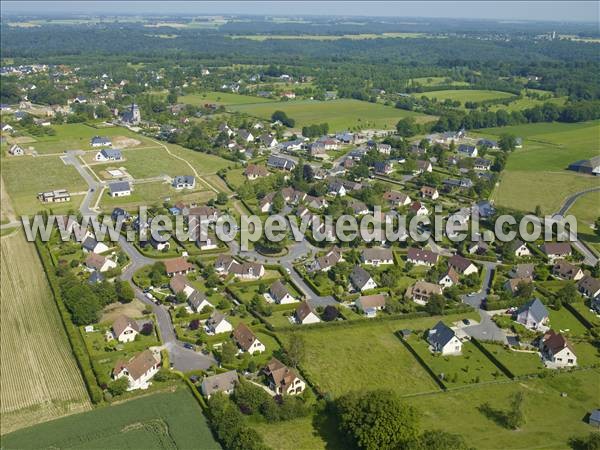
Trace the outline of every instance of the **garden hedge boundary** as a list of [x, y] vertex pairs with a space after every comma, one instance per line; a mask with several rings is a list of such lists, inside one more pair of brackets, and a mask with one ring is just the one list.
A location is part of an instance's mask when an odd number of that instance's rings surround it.
[[471, 337], [470, 341], [488, 358], [491, 362], [511, 380], [515, 378], [515, 375], [503, 364], [487, 349], [475, 338]]
[[442, 391], [447, 391], [448, 389], [446, 385], [437, 377], [433, 371], [429, 366], [412, 347], [400, 334], [399, 332], [394, 333], [394, 334], [411, 354], [415, 359], [431, 377], [435, 383], [439, 386]]
[[74, 356], [83, 378], [87, 390], [92, 403], [97, 404], [103, 402], [103, 392], [98, 383], [92, 365], [89, 353], [86, 348], [85, 344], [78, 328], [72, 323], [70, 315], [63, 301], [55, 274], [53, 270], [54, 266], [51, 262], [50, 252], [38, 237], [35, 242], [36, 249], [41, 261], [53, 295], [63, 326], [71, 347]]

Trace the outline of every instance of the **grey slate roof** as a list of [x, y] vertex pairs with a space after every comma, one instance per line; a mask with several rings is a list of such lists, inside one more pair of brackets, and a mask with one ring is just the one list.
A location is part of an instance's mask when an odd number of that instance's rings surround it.
[[543, 321], [549, 315], [547, 310], [539, 299], [535, 298], [535, 299], [531, 300], [520, 307], [517, 312], [517, 315], [527, 311], [531, 314], [535, 321], [539, 323]]
[[95, 248], [98, 243], [93, 237], [89, 236], [82, 242], [82, 247], [87, 250], [90, 251], [91, 251]]
[[441, 321], [439, 321], [434, 327], [429, 330], [427, 340], [435, 349], [441, 349], [455, 336], [455, 332]]
[[359, 266], [356, 266], [350, 274], [350, 278], [351, 282], [355, 288], [360, 289], [364, 287], [371, 277], [369, 273], [366, 270]]
[[121, 181], [123, 182], [118, 182], [110, 183], [109, 186], [110, 193], [112, 194], [116, 192], [120, 192], [127, 191], [131, 190], [129, 182], [125, 181]]
[[205, 395], [209, 396], [216, 392], [223, 392], [231, 390], [234, 388], [237, 382], [238, 378], [237, 372], [234, 370], [232, 370], [227, 372], [211, 376], [205, 377], [202, 382], [202, 390]]

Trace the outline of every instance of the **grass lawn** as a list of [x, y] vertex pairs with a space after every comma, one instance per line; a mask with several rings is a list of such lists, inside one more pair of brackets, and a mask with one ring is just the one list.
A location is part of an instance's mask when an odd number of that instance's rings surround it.
[[489, 351], [516, 376], [532, 374], [544, 371], [544, 365], [539, 355], [535, 353], [530, 353], [513, 351], [506, 348], [504, 346], [486, 343], [481, 344]]
[[222, 169], [234, 166], [234, 163], [218, 156], [191, 150], [175, 144], [165, 144], [173, 154], [186, 160], [193, 166], [200, 175], [213, 174]]
[[346, 130], [375, 128], [382, 129], [393, 129], [398, 121], [405, 117], [413, 117], [420, 123], [432, 121], [434, 117], [420, 114], [378, 104], [349, 99], [340, 99], [325, 102], [307, 100], [303, 101], [289, 101], [233, 106], [230, 109], [265, 119], [270, 119], [273, 112], [279, 110], [284, 111], [287, 115], [295, 120], [295, 127], [300, 128], [307, 125], [328, 122], [330, 132]]
[[4, 436], [2, 445], [4, 449], [63, 448], [145, 448], [149, 449], [184, 448], [221, 449], [220, 445], [214, 440], [200, 407], [187, 388], [182, 385], [175, 392], [154, 394], [113, 406], [102, 408], [35, 426]]
[[408, 337], [407, 341], [410, 345], [432, 370], [438, 376], [444, 373], [444, 382], [449, 388], [462, 386], [475, 383], [506, 379], [505, 375], [471, 342], [463, 342], [462, 355], [458, 356], [444, 356], [432, 354], [429, 350], [429, 344], [420, 336], [414, 334]]
[[123, 153], [124, 161], [112, 161], [101, 164], [96, 164], [89, 166], [103, 179], [109, 179], [113, 178], [105, 172], [109, 169], [124, 167], [131, 176], [136, 179], [140, 179], [168, 175], [172, 177], [180, 175], [193, 175], [189, 166], [184, 162], [168, 154], [163, 147], [155, 147], [136, 150], [130, 150]]
[[571, 304], [573, 308], [583, 315], [592, 325], [596, 326], [600, 326], [600, 318], [595, 312], [591, 311], [586, 300], [586, 303], [582, 302], [575, 302]]
[[66, 189], [71, 193], [87, 191], [87, 185], [73, 166], [65, 165], [59, 157], [52, 156], [48, 157], [32, 157], [27, 156], [18, 158], [6, 158], [2, 160], [2, 176], [4, 180], [8, 195], [17, 214], [32, 214], [40, 210], [50, 208], [54, 211], [60, 210], [77, 209], [81, 200], [79, 196], [72, 197], [71, 201], [60, 204], [44, 204], [37, 200], [37, 193], [58, 189]]
[[550, 322], [550, 326], [555, 330], [561, 330], [568, 333], [571, 336], [581, 336], [585, 335], [587, 330], [579, 320], [569, 311], [565, 307], [557, 311], [551, 308], [548, 308]]
[[583, 195], [577, 199], [575, 203], [567, 212], [567, 214], [575, 215], [577, 219], [578, 229], [578, 234], [579, 238], [592, 246], [598, 251], [600, 251], [600, 237], [591, 226], [600, 215], [600, 191], [595, 191]]
[[100, 205], [101, 208], [108, 211], [117, 206], [127, 209], [132, 209], [140, 205], [162, 204], [165, 198], [169, 198], [174, 202], [180, 200], [189, 201], [193, 200], [200, 203], [205, 202], [217, 195], [212, 191], [206, 191], [183, 192], [174, 190], [169, 184], [158, 182], [135, 184], [131, 195], [126, 197], [118, 197], [114, 198], [109, 195], [107, 190], [103, 193]]
[[228, 171], [226, 175], [227, 180], [229, 184], [235, 187], [238, 187], [244, 184], [244, 182], [248, 181], [244, 173], [245, 169], [241, 168], [239, 169], [233, 169]]
[[447, 78], [445, 77], [419, 77], [417, 78], [412, 78], [410, 81], [413, 83], [418, 83], [419, 85], [427, 87], [444, 85], [463, 86], [468, 86], [469, 84], [468, 82], [464, 82], [454, 81], [446, 82]]
[[178, 97], [178, 102], [197, 106], [209, 103], [220, 105], [240, 105], [258, 103], [266, 103], [276, 101], [271, 99], [232, 93], [208, 91], [208, 92], [191, 94]]
[[[583, 421], [585, 415], [598, 406], [598, 378], [600, 374], [598, 370], [589, 370], [571, 373], [557, 374], [556, 376], [515, 382], [474, 386], [466, 389], [415, 397], [407, 399], [424, 414], [421, 425], [425, 429], [439, 429], [454, 433], [461, 433], [471, 447], [482, 449], [566, 449], [569, 437], [588, 435], [593, 429]], [[525, 394], [524, 407], [526, 423], [517, 431], [509, 431], [489, 419], [478, 410], [479, 406], [486, 402], [495, 408], [507, 410], [510, 396], [519, 390]], [[560, 397], [562, 392], [566, 393], [567, 397]]]
[[489, 129], [483, 132], [489, 135], [497, 136], [503, 133], [511, 133], [524, 139], [523, 149], [518, 149], [509, 156], [506, 168], [501, 177], [500, 184], [494, 192], [493, 198], [498, 205], [525, 211], [533, 211], [536, 205], [540, 205], [544, 214], [548, 214], [556, 212], [568, 196], [576, 192], [600, 185], [600, 180], [594, 177], [574, 173], [566, 170], [567, 165], [579, 159], [586, 159], [598, 154], [597, 137], [600, 132], [600, 121], [573, 124], [553, 123], [541, 123]]
[[340, 450], [348, 447], [342, 441], [337, 428], [336, 422], [334, 418], [325, 414], [314, 415], [282, 422], [268, 423], [262, 420], [250, 419], [248, 424], [261, 435], [266, 445], [273, 449], [282, 450], [319, 450], [317, 449]]
[[489, 100], [504, 99], [513, 97], [514, 95], [509, 93], [492, 90], [471, 90], [465, 89], [463, 90], [447, 90], [433, 91], [413, 94], [413, 96], [420, 98], [420, 97], [424, 96], [430, 99], [435, 98], [440, 102], [448, 99], [462, 102], [463, 104], [468, 101], [479, 102]]
[[[392, 389], [400, 394], [410, 394], [433, 391], [440, 389], [394, 334], [398, 330], [406, 328], [426, 328], [435, 324], [441, 318], [435, 317], [416, 319], [364, 322], [349, 326], [321, 327], [303, 330], [300, 326], [294, 330], [306, 339], [306, 356], [303, 368], [311, 379], [325, 392], [329, 393], [335, 397], [353, 390], [371, 389], [375, 387]], [[461, 319], [467, 315], [456, 315], [443, 318], [448, 323]], [[288, 335], [285, 331], [280, 334], [285, 344]]]
[[55, 136], [47, 136], [33, 137], [36, 142], [24, 145], [26, 149], [31, 146], [40, 154], [49, 153], [60, 153], [66, 150], [92, 150], [90, 143], [91, 138], [95, 136], [105, 136], [113, 139], [113, 144], [114, 148], [145, 146], [153, 145], [151, 141], [143, 136], [122, 127], [108, 127], [98, 128], [82, 123], [75, 124], [51, 125], [56, 132]]

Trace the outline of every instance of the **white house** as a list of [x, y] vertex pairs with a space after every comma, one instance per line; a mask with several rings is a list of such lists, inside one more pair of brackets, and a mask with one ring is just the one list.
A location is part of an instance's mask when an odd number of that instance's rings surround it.
[[350, 275], [350, 281], [352, 285], [357, 291], [362, 292], [373, 289], [377, 288], [377, 284], [366, 270], [359, 266], [355, 266], [353, 270]]
[[272, 358], [263, 371], [269, 381], [269, 387], [278, 395], [296, 395], [302, 393], [306, 386], [305, 382], [301, 379], [298, 376], [294, 370], [286, 366], [275, 358]]
[[515, 240], [511, 245], [511, 250], [514, 254], [516, 257], [520, 257], [529, 256], [532, 254], [526, 244], [519, 240]]
[[111, 259], [105, 257], [105, 256], [92, 252], [91, 251], [85, 261], [85, 264], [87, 268], [93, 271], [104, 272], [117, 267], [117, 263]]
[[318, 323], [321, 321], [307, 301], [303, 301], [298, 307], [295, 311], [295, 318], [297, 323], [302, 324], [311, 324]]
[[102, 149], [96, 154], [94, 159], [98, 162], [113, 161], [118, 161], [123, 159], [121, 151], [118, 149]]
[[173, 179], [172, 183], [172, 187], [178, 190], [185, 189], [194, 189], [196, 184], [195, 177], [190, 175], [184, 175], [182, 176], [177, 176]]
[[128, 391], [139, 389], [146, 389], [150, 386], [152, 377], [158, 372], [160, 366], [160, 362], [149, 349], [141, 353], [126, 362], [118, 361], [113, 370], [113, 379], [127, 378], [128, 382]]
[[128, 181], [124, 181], [120, 182], [109, 183], [109, 195], [112, 197], [122, 197], [131, 195], [132, 189]]
[[227, 372], [205, 377], [202, 382], [201, 387], [201, 392], [206, 398], [210, 398], [214, 393], [219, 392], [229, 395], [233, 392], [238, 381], [238, 375], [235, 369]]
[[431, 352], [440, 353], [443, 355], [460, 355], [462, 350], [462, 342], [457, 337], [454, 331], [442, 322], [441, 321], [428, 331], [427, 340], [430, 345]]
[[543, 337], [540, 342], [540, 349], [542, 356], [542, 358], [547, 366], [553, 368], [558, 368], [573, 367], [577, 366], [577, 358], [571, 345], [562, 334], [550, 330]]
[[474, 273], [478, 273], [478, 267], [469, 260], [459, 255], [455, 255], [448, 259], [448, 266], [455, 270], [458, 273], [464, 276], [470, 275]]
[[443, 276], [439, 279], [438, 284], [444, 288], [448, 288], [453, 286], [454, 285], [458, 284], [459, 280], [459, 277], [455, 270], [451, 267], [450, 267]]
[[380, 248], [367, 248], [363, 250], [361, 257], [363, 263], [366, 264], [375, 266], [384, 265], [390, 265], [394, 263], [393, 258], [393, 254], [390, 249]]
[[120, 342], [125, 343], [134, 341], [136, 337], [139, 333], [139, 327], [138, 323], [134, 320], [124, 315], [119, 315], [115, 320], [112, 326], [112, 330], [114, 338]]
[[250, 354], [259, 353], [263, 353], [266, 349], [264, 345], [259, 340], [253, 332], [242, 322], [240, 322], [233, 332], [233, 338], [236, 343], [242, 352], [246, 352]]
[[203, 294], [198, 291], [194, 290], [192, 294], [188, 298], [188, 304], [193, 312], [198, 313], [202, 312], [206, 307], [214, 308], [214, 305], [208, 301], [204, 294]]
[[98, 254], [103, 253], [109, 250], [108, 246], [102, 242], [99, 242], [91, 236], [89, 235], [82, 241], [82, 246], [84, 251], [90, 253], [94, 253]]
[[15, 144], [9, 148], [8, 153], [13, 156], [23, 156], [24, 154], [24, 150], [19, 145]]
[[377, 312], [385, 308], [386, 302], [386, 296], [382, 294], [374, 294], [376, 295], [360, 296], [355, 302], [357, 309], [368, 317], [375, 317]]
[[536, 298], [526, 303], [519, 308], [516, 313], [516, 321], [531, 330], [540, 331], [546, 331], [549, 318], [549, 314], [547, 310], [540, 300]]
[[290, 294], [288, 290], [283, 283], [279, 279], [270, 286], [269, 293], [270, 297], [278, 304], [287, 304], [294, 303], [298, 301]]
[[112, 144], [111, 140], [107, 137], [94, 136], [90, 141], [90, 145], [93, 147], [110, 147]]
[[226, 320], [224, 315], [218, 311], [214, 311], [210, 317], [205, 323], [207, 333], [213, 334], [230, 333], [233, 329], [232, 325]]

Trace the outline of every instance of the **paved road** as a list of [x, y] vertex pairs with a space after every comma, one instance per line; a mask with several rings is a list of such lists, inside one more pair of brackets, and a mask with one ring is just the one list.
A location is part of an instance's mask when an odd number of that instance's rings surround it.
[[[143, 255], [129, 242], [124, 237], [120, 236], [119, 243], [123, 251], [128, 255], [130, 262], [121, 275], [121, 279], [130, 283], [134, 290], [136, 298], [151, 307], [156, 317], [163, 343], [169, 354], [170, 362], [174, 368], [183, 372], [200, 369], [205, 370], [218, 363], [213, 356], [202, 354], [185, 348], [183, 343], [177, 340], [171, 319], [167, 309], [161, 305], [156, 304], [146, 297], [142, 291], [133, 283], [132, 278], [135, 272], [146, 265], [153, 264], [154, 260]], [[103, 184], [97, 181], [86, 169], [81, 163], [77, 156], [83, 152], [71, 151], [62, 157], [66, 164], [73, 165], [87, 183], [89, 188], [85, 198], [80, 207], [80, 212], [85, 215], [94, 216], [98, 214], [90, 206], [97, 190], [102, 188]]]
[[493, 274], [498, 264], [497, 262], [481, 262], [486, 268], [481, 290], [471, 296], [463, 296], [462, 299], [464, 303], [468, 304], [478, 310], [480, 317], [480, 321], [478, 324], [465, 327], [463, 329], [469, 336], [474, 337], [479, 340], [493, 340], [507, 344], [506, 333], [493, 322], [490, 313], [481, 308], [482, 302], [486, 299], [490, 292]]
[[567, 198], [559, 210], [556, 214], [563, 216], [566, 213], [579, 197], [588, 193], [596, 191], [600, 191], [600, 187], [592, 188], [578, 192], [574, 194]]
[[241, 251], [237, 242], [232, 240], [229, 244], [232, 254], [236, 255], [247, 260], [255, 261], [264, 264], [280, 264], [289, 273], [290, 277], [306, 298], [313, 308], [339, 304], [332, 296], [319, 296], [305, 283], [303, 279], [294, 267], [294, 261], [299, 258], [305, 256], [314, 256], [320, 249], [316, 248], [306, 240], [295, 243], [288, 248], [288, 253], [280, 257], [269, 257], [262, 255], [254, 250]]

